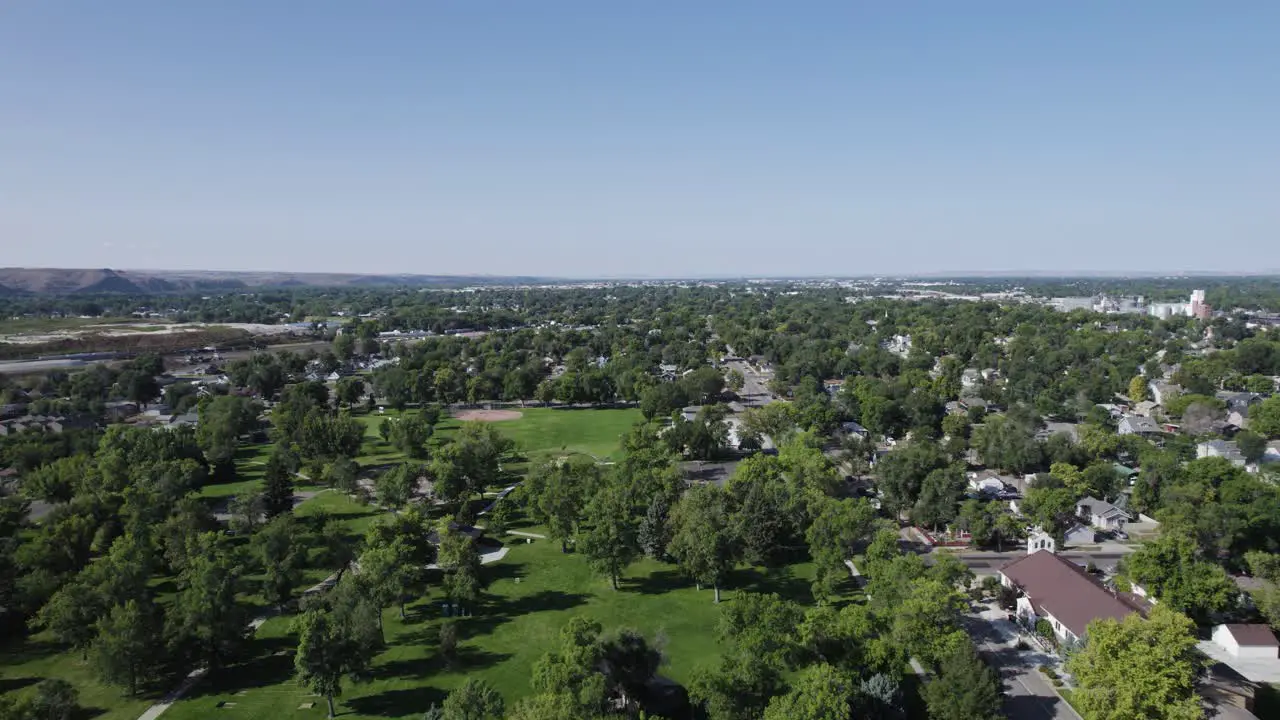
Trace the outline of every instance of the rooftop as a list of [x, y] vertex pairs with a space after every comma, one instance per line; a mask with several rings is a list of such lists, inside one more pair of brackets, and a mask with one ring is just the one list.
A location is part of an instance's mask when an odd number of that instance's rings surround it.
[[1078, 637], [1083, 637], [1090, 622], [1096, 619], [1111, 619], [1120, 620], [1140, 610], [1139, 605], [1106, 588], [1076, 564], [1047, 550], [1042, 550], [1010, 562], [999, 571], [1027, 595], [1037, 611], [1051, 615]]

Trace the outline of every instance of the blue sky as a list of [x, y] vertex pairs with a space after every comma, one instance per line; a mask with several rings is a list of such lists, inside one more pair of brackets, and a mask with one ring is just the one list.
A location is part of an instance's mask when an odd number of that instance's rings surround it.
[[998, 271], [1251, 271], [1280, 268], [1280, 4], [1273, 1], [891, 2], [559, 2], [266, 0], [65, 2], [0, 1], [0, 265], [143, 268], [634, 276], [810, 275]]

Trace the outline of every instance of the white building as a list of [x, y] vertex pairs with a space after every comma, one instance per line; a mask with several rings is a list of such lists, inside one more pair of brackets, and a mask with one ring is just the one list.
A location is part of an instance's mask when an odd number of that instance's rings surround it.
[[1266, 659], [1274, 660], [1280, 657], [1280, 645], [1270, 627], [1264, 624], [1226, 624], [1215, 626], [1212, 635], [1212, 642], [1233, 658]]

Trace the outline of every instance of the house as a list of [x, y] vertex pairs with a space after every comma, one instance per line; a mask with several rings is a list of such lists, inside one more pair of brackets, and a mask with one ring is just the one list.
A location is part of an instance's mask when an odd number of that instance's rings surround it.
[[1234, 465], [1238, 467], [1245, 467], [1247, 463], [1236, 442], [1223, 440], [1212, 440], [1197, 444], [1196, 449], [1197, 458], [1220, 457], [1227, 459]]
[[843, 386], [845, 380], [841, 379], [828, 379], [823, 381], [823, 386], [824, 390], [828, 395], [833, 397], [837, 395]]
[[1263, 395], [1257, 393], [1247, 392], [1220, 391], [1215, 393], [1215, 397], [1225, 402], [1228, 410], [1238, 412], [1247, 417], [1250, 408], [1260, 403], [1265, 399]]
[[1054, 634], [1062, 644], [1074, 645], [1084, 642], [1089, 623], [1098, 619], [1121, 619], [1143, 611], [1138, 601], [1110, 590], [1074, 563], [1056, 554], [1052, 538], [1041, 532], [1032, 534], [1028, 542], [1028, 554], [1010, 562], [999, 569], [1001, 585], [1017, 590], [1016, 615], [1025, 626], [1033, 626], [1039, 618], [1047, 620]]
[[963, 390], [970, 391], [975, 391], [982, 385], [982, 375], [980, 371], [976, 369], [970, 368], [963, 371], [961, 375], [961, 385]]
[[1248, 414], [1233, 410], [1229, 412], [1225, 422], [1237, 429], [1247, 429], [1249, 426]]
[[1094, 527], [1100, 530], [1109, 531], [1122, 529], [1125, 522], [1130, 519], [1127, 513], [1108, 502], [1091, 497], [1086, 497], [1076, 502], [1076, 513], [1081, 519], [1086, 520]]
[[1071, 546], [1091, 544], [1097, 542], [1097, 534], [1093, 528], [1077, 523], [1064, 532], [1064, 545]]
[[1058, 435], [1064, 435], [1074, 443], [1079, 442], [1079, 427], [1077, 423], [1061, 422], [1046, 422], [1043, 428], [1037, 431], [1035, 437], [1037, 440], [1046, 441], [1051, 437]]
[[1259, 464], [1263, 465], [1273, 463], [1280, 463], [1280, 440], [1274, 440], [1267, 443], [1266, 448]]
[[1233, 658], [1269, 659], [1274, 660], [1280, 657], [1280, 644], [1267, 624], [1224, 624], [1213, 627], [1211, 642]]
[[870, 437], [870, 431], [856, 422], [849, 421], [841, 423], [840, 428], [840, 432], [845, 435], [855, 435], [865, 440]]
[[1154, 413], [1156, 409], [1160, 407], [1156, 402], [1148, 400], [1136, 403], [1133, 407], [1133, 414], [1146, 417], [1151, 417]]
[[1131, 435], [1150, 436], [1162, 434], [1162, 428], [1152, 418], [1136, 415], [1126, 415], [1120, 419], [1117, 428], [1118, 435]]
[[958, 401], [948, 401], [944, 406], [945, 412], [949, 415], [966, 415], [966, 408]]
[[1159, 405], [1164, 406], [1170, 401], [1182, 393], [1182, 387], [1173, 383], [1162, 381], [1155, 381], [1150, 383], [1150, 388], [1153, 400]]

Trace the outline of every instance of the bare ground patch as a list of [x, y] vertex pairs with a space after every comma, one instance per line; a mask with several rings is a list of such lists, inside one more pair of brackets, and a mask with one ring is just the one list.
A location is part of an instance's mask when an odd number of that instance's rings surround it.
[[502, 421], [516, 420], [522, 417], [522, 412], [513, 410], [492, 410], [475, 409], [471, 410], [464, 410], [453, 414], [458, 420], [465, 421], [497, 422]]

